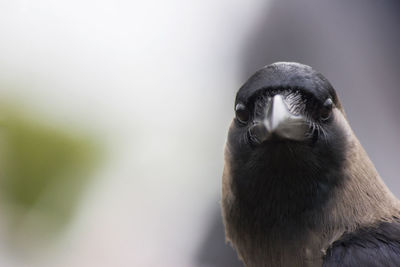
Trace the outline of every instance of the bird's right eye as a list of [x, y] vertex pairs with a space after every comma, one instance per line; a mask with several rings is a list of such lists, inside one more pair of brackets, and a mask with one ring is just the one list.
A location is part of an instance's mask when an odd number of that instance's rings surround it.
[[235, 110], [237, 120], [242, 123], [247, 123], [250, 118], [250, 114], [248, 110], [243, 104], [240, 103], [236, 105]]
[[323, 106], [320, 112], [320, 116], [323, 121], [327, 121], [331, 116], [333, 106], [333, 102], [331, 98], [328, 98], [323, 105]]

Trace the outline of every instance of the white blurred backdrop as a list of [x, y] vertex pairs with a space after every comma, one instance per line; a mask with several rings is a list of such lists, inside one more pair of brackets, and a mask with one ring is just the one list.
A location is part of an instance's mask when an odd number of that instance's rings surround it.
[[99, 178], [91, 183], [73, 221], [57, 245], [35, 252], [0, 250], [0, 266], [192, 266], [196, 254], [209, 222], [210, 206], [218, 204], [223, 145], [227, 126], [230, 122], [234, 92], [241, 82], [239, 56], [245, 35], [255, 23], [251, 18], [265, 7], [263, 1], [122, 1], [48, 1], [18, 1], [0, 1], [0, 74], [2, 98], [17, 99], [22, 107], [32, 107], [59, 121], [95, 130], [107, 144], [108, 159], [95, 174]]

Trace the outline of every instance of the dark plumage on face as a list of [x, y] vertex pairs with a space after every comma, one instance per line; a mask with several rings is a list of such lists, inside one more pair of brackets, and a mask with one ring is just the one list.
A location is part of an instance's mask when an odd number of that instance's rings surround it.
[[334, 114], [334, 108], [342, 111], [335, 92], [329, 82], [320, 74], [316, 72], [310, 67], [295, 63], [275, 63], [264, 68], [255, 73], [240, 89], [237, 94], [235, 104], [235, 118], [229, 136], [229, 143], [233, 144], [244, 151], [250, 149], [254, 150], [269, 144], [284, 143], [294, 146], [312, 146], [322, 142], [328, 143], [335, 139], [336, 135], [340, 134], [340, 129], [335, 125]]
[[[273, 188], [278, 195], [275, 197], [283, 201], [285, 197], [292, 200], [297, 191], [304, 208], [310, 207], [311, 203], [324, 203], [323, 198], [339, 181], [335, 178], [342, 176], [336, 172], [341, 169], [345, 152], [345, 128], [335, 116], [343, 116], [343, 111], [333, 88], [327, 80], [320, 74], [314, 71], [311, 67], [296, 63], [275, 63], [264, 68], [255, 73], [238, 91], [235, 103], [235, 116], [228, 135], [227, 148], [233, 182], [232, 187], [233, 193], [240, 197], [252, 199], [259, 201], [267, 197], [261, 189], [259, 198], [254, 197], [254, 192], [263, 187]], [[312, 192], [307, 195], [309, 199], [303, 197], [305, 192]], [[278, 190], [282, 184], [282, 191]], [[295, 208], [300, 209], [295, 205], [291, 205]]]

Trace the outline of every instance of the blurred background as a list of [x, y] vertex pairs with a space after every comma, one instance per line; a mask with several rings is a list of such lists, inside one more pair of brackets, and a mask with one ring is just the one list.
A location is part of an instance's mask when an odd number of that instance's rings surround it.
[[233, 116], [233, 103], [236, 91], [256, 69], [276, 61], [296, 61], [310, 65], [325, 75], [337, 90], [353, 128], [390, 189], [400, 197], [399, 171], [400, 93], [399, 87], [400, 63], [400, 3], [395, 0], [320, 1], [316, 0], [187, 1], [179, 0], [164, 1], [86, 0], [52, 1], [0, 0], [0, 266], [12, 267], [35, 266], [85, 267], [90, 266], [166, 266], [177, 267], [204, 266], [227, 267], [242, 266], [231, 248], [225, 245], [219, 207], [224, 144], [228, 126]]

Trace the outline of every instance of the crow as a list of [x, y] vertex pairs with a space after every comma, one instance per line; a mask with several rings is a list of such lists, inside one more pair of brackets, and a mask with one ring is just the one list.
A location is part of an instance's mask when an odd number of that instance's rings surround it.
[[365, 151], [349, 125], [343, 108], [333, 87], [323, 75], [306, 65], [290, 62], [278, 62], [260, 69], [244, 83], [237, 93], [234, 106], [235, 116], [230, 126], [225, 149], [225, 162], [222, 180], [222, 197], [221, 204], [226, 237], [247, 267], [282, 266], [294, 267], [301, 266], [352, 266], [400, 266], [400, 203], [383, 182]]

